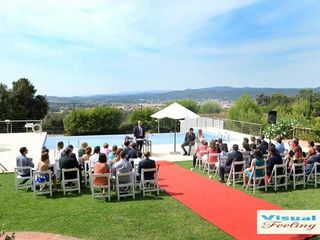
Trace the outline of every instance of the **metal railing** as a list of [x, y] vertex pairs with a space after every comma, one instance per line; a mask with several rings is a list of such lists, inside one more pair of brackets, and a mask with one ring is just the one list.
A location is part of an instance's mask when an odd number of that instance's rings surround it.
[[244, 134], [257, 136], [262, 134], [262, 124], [253, 123], [228, 119], [218, 118], [212, 117], [214, 118], [203, 117], [199, 117], [201, 118], [191, 119], [187, 119], [182, 123], [183, 127], [184, 128], [180, 130], [182, 131], [186, 131], [189, 127], [200, 128], [217, 128], [222, 130], [226, 130], [238, 132]]
[[10, 120], [6, 119], [8, 120], [0, 121], [0, 133], [12, 133], [31, 132], [42, 132], [42, 120]]
[[311, 129], [313, 128], [297, 127], [293, 127], [292, 132], [292, 136], [293, 138], [297, 138], [303, 140], [307, 140], [311, 141], [311, 140], [316, 142], [320, 142], [320, 128], [319, 130]]

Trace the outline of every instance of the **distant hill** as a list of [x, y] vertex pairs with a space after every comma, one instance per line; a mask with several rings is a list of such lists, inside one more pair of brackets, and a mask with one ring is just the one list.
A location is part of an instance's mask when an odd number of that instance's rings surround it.
[[[282, 93], [289, 96], [293, 96], [297, 95], [302, 88], [252, 88], [246, 87], [242, 88], [224, 87], [210, 87], [212, 88], [189, 89], [182, 90], [178, 91], [157, 91], [133, 93], [127, 93], [123, 94], [83, 96], [65, 97], [47, 96], [48, 100], [50, 104], [67, 104], [88, 105], [92, 105], [106, 103], [139, 103], [140, 101], [147, 102], [161, 102], [170, 100], [188, 98], [196, 100], [209, 99], [215, 99], [222, 100], [233, 101], [237, 99], [246, 93], [253, 97], [257, 95], [262, 93], [266, 95], [271, 95], [275, 93]], [[313, 91], [320, 92], [320, 87], [312, 89]]]

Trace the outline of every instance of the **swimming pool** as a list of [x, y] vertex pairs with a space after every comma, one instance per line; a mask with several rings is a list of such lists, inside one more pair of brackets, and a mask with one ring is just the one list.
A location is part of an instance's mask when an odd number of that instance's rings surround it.
[[[45, 143], [45, 146], [50, 149], [55, 149], [58, 141], [63, 141], [65, 146], [72, 144], [75, 148], [79, 148], [79, 147], [82, 142], [86, 142], [92, 147], [96, 146], [100, 146], [104, 144], [104, 143], [108, 143], [110, 148], [113, 145], [121, 146], [123, 143], [125, 137], [128, 136], [132, 137], [132, 135], [124, 134], [118, 135], [103, 135], [81, 136], [48, 136]], [[151, 140], [153, 145], [174, 144], [174, 133], [156, 133], [148, 135], [148, 139]], [[205, 138], [206, 136], [207, 141], [221, 137], [224, 141], [228, 142], [233, 139], [229, 139], [229, 135], [222, 136], [218, 133], [204, 132]], [[185, 133], [177, 133], [176, 137], [176, 141], [177, 145], [181, 144], [184, 139]]]

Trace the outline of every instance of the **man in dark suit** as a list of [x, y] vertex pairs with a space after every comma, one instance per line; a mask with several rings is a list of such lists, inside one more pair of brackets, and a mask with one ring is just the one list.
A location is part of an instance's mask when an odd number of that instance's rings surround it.
[[142, 125], [142, 123], [139, 119], [137, 126], [135, 126], [133, 132], [137, 145], [137, 150], [140, 151], [141, 151], [145, 138], [145, 129]]
[[[182, 150], [183, 148], [184, 154], [182, 155], [186, 155], [190, 156], [191, 151], [191, 147], [195, 144], [195, 141], [196, 137], [193, 131], [195, 130], [192, 128], [190, 128], [188, 132], [185, 135], [184, 142], [181, 146]], [[187, 154], [187, 151], [185, 150], [185, 146], [189, 146], [189, 150]]]
[[[138, 152], [136, 148], [137, 148], [137, 144], [135, 143], [133, 143], [131, 147], [132, 147], [128, 152], [126, 156], [126, 158], [128, 161], [131, 157], [131, 159], [135, 159], [139, 156], [137, 156]], [[133, 163], [132, 164], [133, 166]]]
[[[237, 144], [234, 144], [232, 148], [233, 150], [233, 151], [229, 153], [226, 161], [225, 164], [222, 164], [219, 169], [220, 181], [220, 182], [224, 183], [224, 174], [229, 172], [232, 164], [232, 162], [237, 161], [243, 161], [243, 156], [241, 152], [240, 153], [239, 148]], [[237, 171], [239, 171], [239, 169], [234, 169]], [[238, 166], [241, 167], [243, 166]]]
[[[141, 170], [143, 169], [147, 169], [156, 168], [156, 166], [155, 161], [149, 158], [151, 155], [149, 151], [145, 153], [145, 159], [139, 162], [138, 168], [138, 172], [141, 177]], [[154, 179], [154, 172], [148, 172], [144, 174], [144, 178], [145, 180], [149, 180]]]
[[[267, 175], [270, 177], [275, 164], [282, 164], [283, 162], [282, 158], [279, 154], [275, 146], [273, 145], [271, 145], [268, 150], [268, 154], [267, 167], [266, 165], [267, 171]], [[279, 168], [277, 174], [281, 174], [282, 170], [282, 169]]]
[[[80, 183], [81, 181], [80, 167], [78, 162], [74, 156], [74, 155], [71, 148], [67, 148], [65, 151], [65, 155], [60, 158], [59, 163], [60, 170], [62, 171], [62, 167], [63, 168], [68, 169], [73, 168], [77, 168], [79, 169]], [[72, 179], [77, 177], [77, 176], [76, 172], [66, 172], [65, 175], [65, 179]], [[62, 177], [62, 172], [61, 173], [61, 179]]]

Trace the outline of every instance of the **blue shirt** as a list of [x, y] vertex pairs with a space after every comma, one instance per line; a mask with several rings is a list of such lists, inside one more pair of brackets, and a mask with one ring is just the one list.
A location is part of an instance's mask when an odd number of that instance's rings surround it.
[[279, 154], [283, 154], [285, 152], [285, 148], [283, 143], [278, 143], [276, 146], [276, 148], [279, 153]]
[[[33, 164], [32, 159], [27, 157], [23, 155], [21, 155], [16, 158], [16, 166], [19, 167], [28, 167], [28, 166], [33, 168], [34, 166], [34, 162]], [[19, 175], [29, 175], [30, 173], [31, 172], [27, 169], [22, 169], [24, 170], [18, 171]]]

